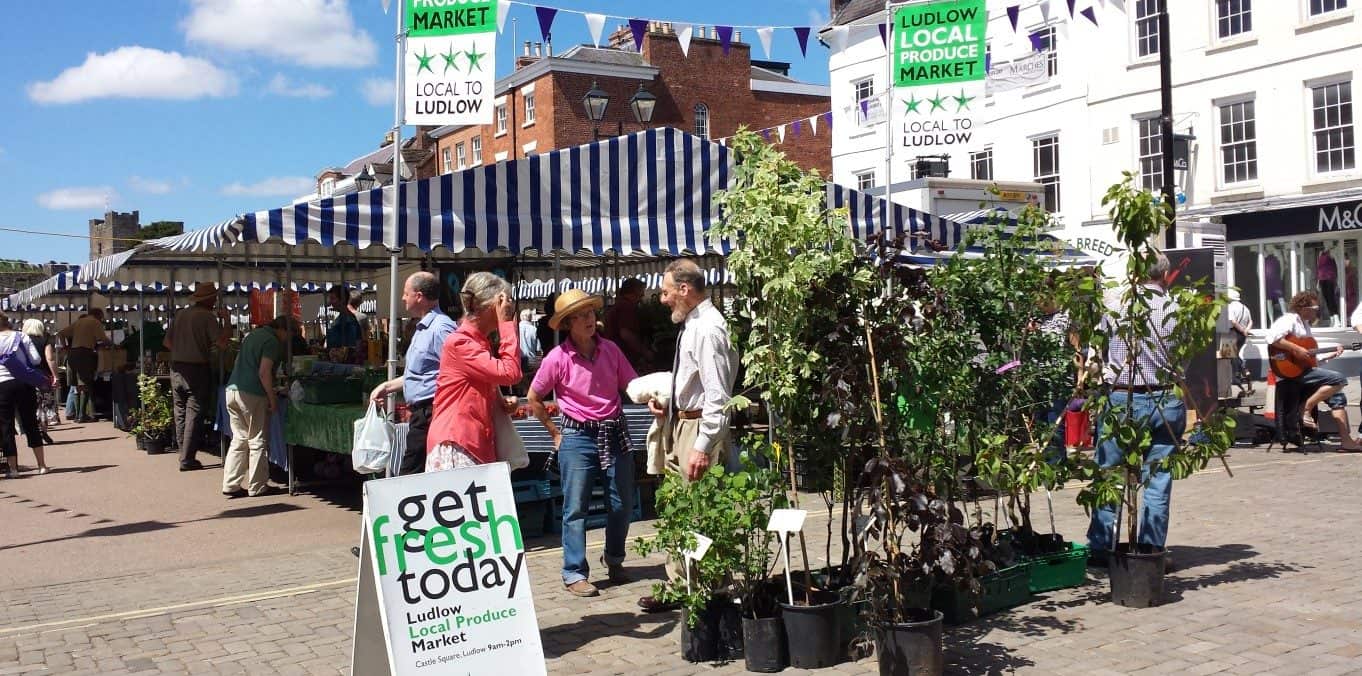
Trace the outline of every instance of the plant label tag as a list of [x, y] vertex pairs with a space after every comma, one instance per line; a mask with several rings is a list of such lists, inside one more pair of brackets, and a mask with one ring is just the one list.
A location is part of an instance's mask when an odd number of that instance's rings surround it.
[[686, 550], [681, 550], [684, 558], [696, 561], [703, 559], [713, 542], [712, 539], [698, 533], [692, 532], [696, 540], [696, 546], [694, 551]]
[[773, 510], [766, 530], [784, 533], [793, 533], [801, 531], [807, 514], [807, 510], [797, 509], [779, 509]]
[[874, 525], [877, 518], [873, 515], [862, 515], [854, 517], [853, 530], [863, 538]]

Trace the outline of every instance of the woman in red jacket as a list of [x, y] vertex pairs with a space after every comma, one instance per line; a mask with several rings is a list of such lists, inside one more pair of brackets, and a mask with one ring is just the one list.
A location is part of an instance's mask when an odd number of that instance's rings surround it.
[[[501, 398], [497, 387], [517, 384], [522, 378], [519, 342], [510, 285], [503, 279], [487, 272], [479, 272], [470, 276], [463, 286], [460, 297], [465, 314], [458, 327], [446, 340], [442, 349], [428, 440], [427, 472], [438, 471], [494, 462], [497, 458], [493, 419], [494, 406], [513, 411], [515, 400]], [[489, 336], [494, 332], [499, 336], [499, 346], [493, 351]]]

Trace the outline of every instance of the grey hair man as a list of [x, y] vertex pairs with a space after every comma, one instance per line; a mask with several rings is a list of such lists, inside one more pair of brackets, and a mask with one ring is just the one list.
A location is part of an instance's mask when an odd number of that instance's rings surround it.
[[[738, 357], [730, 341], [726, 319], [710, 300], [702, 271], [692, 260], [678, 259], [666, 268], [662, 286], [661, 302], [670, 308], [672, 322], [684, 325], [678, 339], [672, 370], [673, 378], [671, 404], [665, 408], [652, 401], [649, 406], [654, 415], [665, 421], [664, 443], [667, 447], [667, 466], [688, 481], [698, 480], [713, 464], [726, 461], [729, 444], [729, 415], [725, 408], [732, 397], [738, 366]], [[639, 606], [650, 613], [672, 608], [652, 595], [638, 600]], [[667, 570], [669, 577], [684, 576], [684, 569], [670, 561]]]
[[424, 472], [426, 457], [426, 443], [433, 412], [433, 403], [442, 347], [448, 337], [455, 329], [455, 322], [439, 309], [440, 285], [438, 278], [432, 272], [416, 272], [408, 277], [404, 285], [402, 299], [408, 316], [418, 320], [407, 350], [403, 375], [378, 385], [371, 394], [372, 400], [383, 406], [388, 395], [401, 391], [410, 412], [409, 431], [401, 462], [400, 475]]

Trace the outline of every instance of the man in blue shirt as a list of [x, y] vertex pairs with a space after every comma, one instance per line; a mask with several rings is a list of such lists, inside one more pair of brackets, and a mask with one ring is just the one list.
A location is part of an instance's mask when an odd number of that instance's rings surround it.
[[371, 394], [372, 400], [383, 405], [388, 395], [401, 391], [410, 411], [409, 430], [401, 464], [400, 475], [421, 473], [425, 465], [427, 436], [431, 419], [441, 352], [446, 339], [455, 330], [455, 322], [439, 310], [440, 284], [436, 276], [428, 272], [417, 272], [408, 277], [404, 286], [402, 299], [409, 317], [420, 318], [406, 352], [404, 374], [377, 386]]
[[361, 337], [361, 326], [349, 306], [350, 293], [346, 287], [337, 285], [330, 288], [329, 299], [331, 307], [337, 314], [337, 318], [328, 328], [326, 336], [326, 348], [331, 349], [344, 347], [357, 348]]

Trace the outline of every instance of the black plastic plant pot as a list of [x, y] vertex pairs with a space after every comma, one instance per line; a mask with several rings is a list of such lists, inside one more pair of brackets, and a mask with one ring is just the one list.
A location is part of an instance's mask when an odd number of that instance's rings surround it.
[[1133, 553], [1127, 544], [1118, 544], [1109, 557], [1109, 576], [1113, 602], [1126, 607], [1145, 608], [1159, 605], [1162, 601], [1164, 585], [1165, 549], [1141, 544]]
[[146, 438], [140, 435], [135, 436], [136, 449], [138, 450], [147, 451], [147, 445]]
[[842, 612], [841, 607], [846, 603], [838, 594], [826, 592], [815, 592], [812, 596], [811, 605], [798, 605], [780, 604], [791, 666], [797, 668], [814, 669], [832, 666], [840, 662], [844, 654], [840, 624]]
[[717, 598], [711, 602], [711, 611], [716, 616], [717, 636], [717, 656], [720, 661], [736, 661], [744, 658], [744, 650], [745, 638], [740, 607], [728, 598], [721, 599]]
[[690, 614], [688, 609], [683, 609], [681, 620], [682, 630], [680, 640], [683, 660], [694, 663], [716, 661], [719, 651], [719, 640], [718, 617], [716, 613], [712, 612], [713, 606], [709, 606], [693, 628], [690, 624]]
[[934, 610], [913, 609], [905, 611], [907, 622], [880, 624], [876, 630], [876, 653], [880, 676], [939, 676], [943, 673], [944, 663], [942, 640], [943, 613]]
[[147, 454], [161, 454], [166, 452], [166, 449], [169, 444], [166, 438], [162, 436], [148, 436], [147, 438], [139, 437]]
[[781, 617], [755, 619], [744, 617], [742, 621], [745, 666], [747, 671], [759, 673], [774, 673], [782, 671], [789, 663], [789, 659], [784, 627]]

